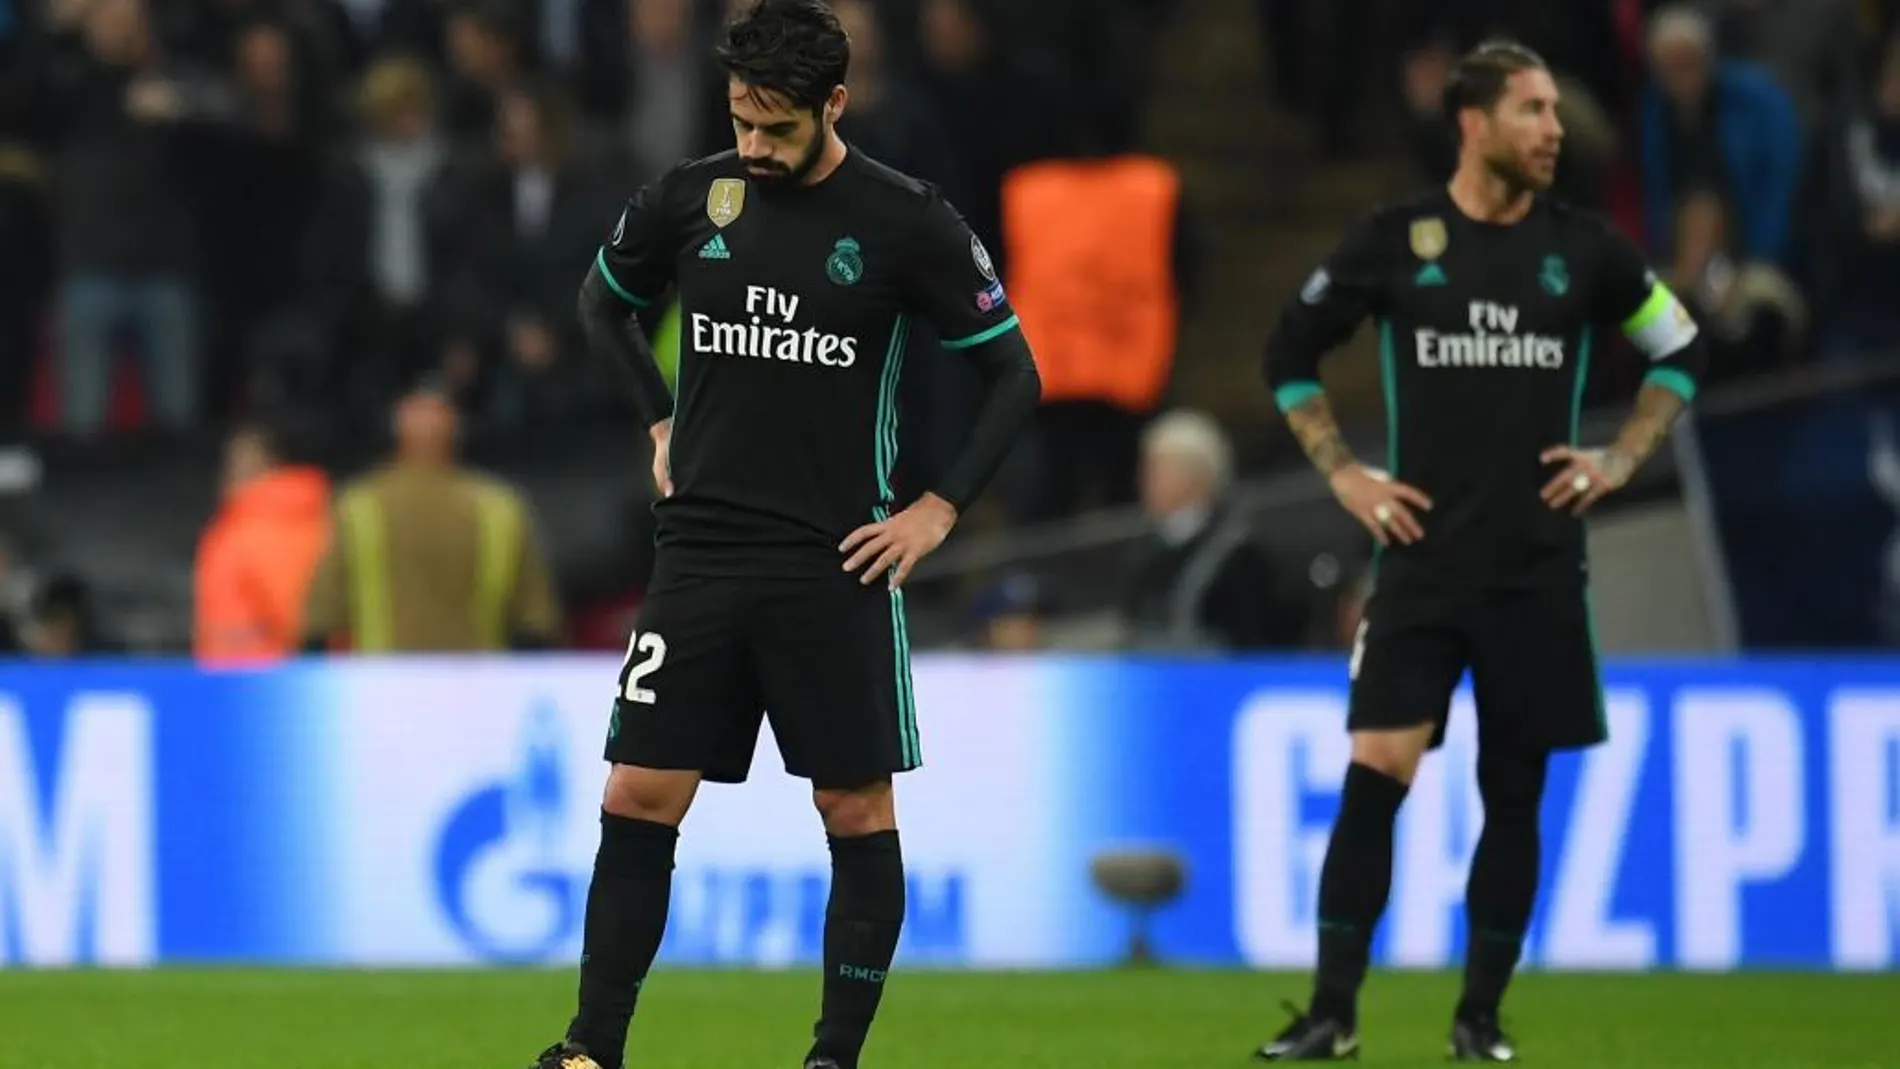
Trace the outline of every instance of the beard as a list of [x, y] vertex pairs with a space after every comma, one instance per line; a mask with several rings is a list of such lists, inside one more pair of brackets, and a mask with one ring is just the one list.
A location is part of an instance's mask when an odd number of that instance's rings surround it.
[[1549, 188], [1554, 180], [1554, 170], [1549, 178], [1536, 174], [1528, 160], [1515, 157], [1505, 152], [1486, 157], [1486, 167], [1492, 174], [1515, 192], [1541, 192]]
[[798, 161], [788, 166], [775, 159], [742, 160], [749, 169], [759, 169], [751, 176], [768, 188], [780, 188], [802, 184], [816, 166], [829, 139], [830, 127], [821, 117], [815, 127], [815, 133], [810, 145]]

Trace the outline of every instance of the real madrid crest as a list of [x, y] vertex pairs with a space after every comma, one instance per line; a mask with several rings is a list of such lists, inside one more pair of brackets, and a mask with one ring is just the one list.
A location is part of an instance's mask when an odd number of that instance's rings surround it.
[[724, 228], [738, 218], [744, 209], [746, 196], [746, 184], [744, 180], [733, 178], [720, 178], [713, 181], [709, 187], [706, 204], [706, 215], [716, 227]]
[[1566, 263], [1562, 257], [1554, 254], [1545, 257], [1540, 268], [1539, 281], [1546, 292], [1555, 297], [1562, 297], [1569, 291], [1569, 277]]
[[859, 244], [854, 239], [847, 237], [838, 241], [826, 262], [827, 277], [836, 284], [843, 286], [853, 285], [863, 277], [864, 265]]
[[1435, 260], [1444, 252], [1448, 239], [1445, 225], [1442, 219], [1435, 217], [1413, 220], [1410, 229], [1410, 246], [1415, 255], [1422, 260]]

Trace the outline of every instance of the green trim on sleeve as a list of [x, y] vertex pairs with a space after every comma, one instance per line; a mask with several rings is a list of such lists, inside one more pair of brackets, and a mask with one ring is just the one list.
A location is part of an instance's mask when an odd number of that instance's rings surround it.
[[945, 350], [960, 350], [970, 348], [992, 340], [1019, 326], [1019, 316], [1012, 314], [1008, 319], [976, 334], [964, 338], [951, 340], [947, 339], [940, 343]]
[[1323, 396], [1325, 389], [1317, 382], [1306, 380], [1290, 381], [1278, 388], [1274, 394], [1275, 403], [1280, 412], [1286, 413], [1317, 396]]
[[635, 296], [622, 287], [615, 278], [605, 259], [605, 246], [598, 249], [595, 264], [603, 279], [613, 292], [629, 304], [637, 308], [645, 308], [649, 306], [649, 301]]
[[1685, 403], [1694, 401], [1698, 388], [1695, 379], [1687, 373], [1676, 368], [1660, 367], [1652, 370], [1646, 375], [1643, 381], [1645, 385], [1657, 385], [1677, 394]]

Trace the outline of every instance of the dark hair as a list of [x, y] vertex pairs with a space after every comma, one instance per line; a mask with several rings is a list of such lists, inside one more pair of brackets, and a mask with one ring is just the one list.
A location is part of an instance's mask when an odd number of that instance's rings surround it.
[[314, 418], [302, 412], [279, 410], [259, 413], [233, 427], [234, 435], [250, 436], [275, 464], [301, 466], [321, 463], [322, 450], [321, 433]]
[[728, 25], [714, 53], [727, 74], [759, 92], [784, 96], [797, 109], [821, 109], [835, 87], [846, 82], [850, 58], [850, 43], [841, 25], [824, 0], [757, 0], [749, 10]]
[[75, 573], [67, 571], [57, 571], [43, 580], [33, 592], [31, 599], [36, 615], [42, 616], [60, 613], [80, 614], [88, 608], [91, 600], [91, 586], [84, 578]]
[[1481, 43], [1461, 58], [1452, 71], [1445, 86], [1443, 102], [1446, 119], [1455, 124], [1461, 110], [1475, 108], [1488, 112], [1494, 108], [1502, 97], [1510, 77], [1520, 71], [1548, 69], [1542, 57], [1523, 44], [1507, 39], [1492, 39]]

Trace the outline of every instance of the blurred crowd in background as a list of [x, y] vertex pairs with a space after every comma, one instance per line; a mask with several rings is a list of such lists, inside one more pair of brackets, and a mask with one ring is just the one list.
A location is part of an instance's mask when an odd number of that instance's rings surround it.
[[[709, 53], [725, 5], [682, 0], [5, 0], [0, 5], [0, 122], [4, 296], [0, 296], [0, 416], [84, 436], [113, 424], [120, 357], [135, 359], [140, 418], [170, 429], [223, 421], [283, 396], [373, 417], [420, 374], [438, 373], [480, 420], [508, 427], [623, 416], [583, 355], [572, 309], [578, 279], [630, 191], [679, 160], [731, 148], [724, 79]], [[877, 157], [943, 185], [981, 232], [996, 237], [1002, 173], [1091, 129], [1130, 129], [1128, 94], [1086, 89], [1119, 84], [1136, 57], [1116, 54], [1117, 6], [1140, 12], [1141, 3], [997, 5], [995, 18], [976, 0], [891, 4], [842, 0], [835, 6], [856, 39], [855, 102], [845, 133]]]
[[[572, 308], [578, 280], [629, 191], [676, 160], [730, 148], [723, 79], [708, 49], [731, 0], [0, 0], [0, 425], [16, 440], [106, 440], [143, 431], [231, 435], [218, 516], [200, 516], [199, 584], [218, 531], [238, 522], [316, 524], [316, 547], [264, 565], [307, 578], [338, 515], [330, 475], [277, 431], [288, 421], [333, 444], [385, 438], [397, 403], [426, 394], [464, 434], [547, 436], [628, 425], [628, 405], [584, 351]], [[1258, 345], [1176, 352], [1182, 331], [1232, 311], [1206, 297], [1212, 267], [1198, 240], [1236, 221], [1195, 198], [1199, 175], [1152, 150], [1156, 43], [1192, 11], [1226, 7], [1251, 46], [1265, 107], [1310, 131], [1313, 163], [1382, 160], [1403, 184], [1442, 180], [1456, 151], [1437, 104], [1452, 59], [1484, 36], [1508, 32], [1544, 53], [1562, 80], [1567, 141], [1558, 192], [1610, 215], [1689, 302], [1715, 342], [1716, 379], [1725, 382], [1822, 362], [1892, 358], [1900, 341], [1900, 3], [1872, 0], [832, 0], [855, 47], [846, 138], [875, 157], [942, 186], [1000, 262], [1052, 387], [1032, 447], [992, 494], [993, 524], [1062, 521], [1091, 506], [1140, 505], [1151, 521], [1117, 587], [1120, 642], [1234, 649], [1333, 645], [1351, 631], [1270, 595], [1272, 566], [1222, 502], [1260, 457], [1176, 373], [1191, 364], [1242, 368], [1230, 381], [1255, 382]], [[49, 562], [40, 582], [8, 584], [12, 620], [0, 642], [46, 653], [113, 646], [89, 605], [82, 573]], [[969, 388], [943, 361], [910, 361], [905, 436], [913, 486], [955, 447]], [[1053, 595], [1034, 576], [999, 574], [966, 605], [969, 643], [1034, 647]], [[1131, 306], [1164, 340], [1147, 346], [1077, 338], [1102, 302]], [[1066, 230], [1024, 207], [1053, 194], [1072, 218]], [[1112, 224], [1153, 209], [1163, 241]], [[1037, 280], [1080, 278], [1099, 292], [1070, 293]], [[276, 640], [293, 650], [311, 637], [287, 621]], [[1241, 147], [1256, 135], [1238, 117], [1225, 132]], [[1263, 427], [1274, 419], [1262, 392], [1252, 408]], [[668, 357], [664, 311], [649, 325]], [[644, 470], [630, 434], [626, 468]]]

